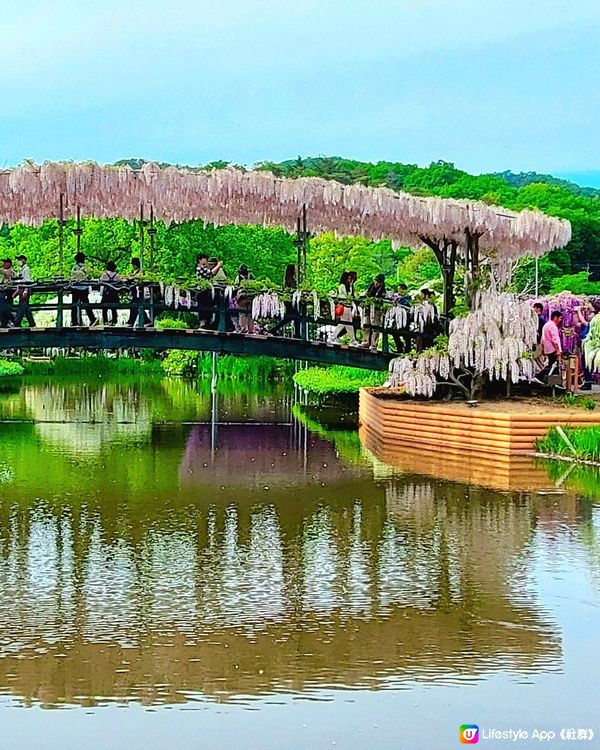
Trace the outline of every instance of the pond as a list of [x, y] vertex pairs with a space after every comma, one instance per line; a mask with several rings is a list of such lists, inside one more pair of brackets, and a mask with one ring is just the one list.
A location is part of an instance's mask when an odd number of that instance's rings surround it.
[[[597, 644], [600, 621], [600, 501], [593, 488], [547, 472], [547, 482], [501, 489], [444, 478], [427, 456], [415, 456], [399, 469], [388, 466], [361, 445], [357, 431], [324, 426], [307, 416], [283, 387], [220, 385], [218, 395], [178, 380], [27, 379], [19, 389], [0, 396], [0, 721], [7, 748], [265, 748], [415, 748], [436, 750], [458, 746], [459, 725], [473, 723], [483, 729], [593, 729], [599, 738]], [[494, 747], [515, 747], [515, 741], [495, 740]]]

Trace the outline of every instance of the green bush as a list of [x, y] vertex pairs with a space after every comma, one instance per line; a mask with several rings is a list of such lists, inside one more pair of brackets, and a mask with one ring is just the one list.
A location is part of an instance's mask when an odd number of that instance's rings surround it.
[[161, 363], [162, 368], [167, 375], [172, 376], [190, 377], [195, 376], [198, 370], [198, 353], [194, 351], [182, 350], [169, 350], [166, 356]]
[[0, 359], [0, 377], [14, 377], [22, 375], [24, 372], [24, 368], [19, 364], [15, 362]]
[[352, 394], [357, 392], [363, 387], [374, 387], [381, 386], [387, 378], [387, 372], [376, 372], [337, 365], [327, 368], [312, 367], [296, 373], [293, 378], [299, 387], [308, 392], [319, 396]]

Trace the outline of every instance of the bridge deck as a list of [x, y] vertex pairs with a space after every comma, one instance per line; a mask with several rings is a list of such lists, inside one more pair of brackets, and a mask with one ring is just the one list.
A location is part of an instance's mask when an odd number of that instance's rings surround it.
[[386, 370], [393, 355], [354, 347], [277, 336], [214, 331], [119, 327], [96, 328], [76, 327], [57, 328], [18, 328], [0, 329], [0, 351], [25, 349], [76, 348], [117, 350], [122, 349], [146, 349], [159, 350], [174, 349], [203, 351], [237, 355], [258, 355], [328, 364], [346, 365], [369, 370]]

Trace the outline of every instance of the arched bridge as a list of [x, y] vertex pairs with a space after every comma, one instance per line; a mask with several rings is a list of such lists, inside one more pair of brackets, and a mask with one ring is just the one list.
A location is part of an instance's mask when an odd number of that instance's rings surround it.
[[177, 349], [202, 351], [238, 355], [258, 355], [328, 364], [337, 364], [372, 370], [386, 370], [392, 355], [363, 349], [277, 336], [263, 335], [252, 335], [230, 332], [141, 328], [65, 328], [22, 328], [0, 329], [0, 351], [27, 349], [74, 348], [115, 350], [122, 349], [149, 349], [156, 350]]
[[[68, 349], [77, 348], [106, 350], [137, 349], [165, 350], [170, 349], [193, 350], [235, 355], [260, 355], [325, 364], [337, 364], [372, 370], [386, 370], [393, 355], [389, 350], [389, 332], [379, 324], [370, 326], [378, 334], [380, 350], [329, 343], [326, 336], [340, 322], [313, 312], [309, 315], [305, 305], [287, 306], [284, 320], [263, 321], [259, 330], [252, 333], [242, 333], [240, 323], [248, 325], [249, 307], [232, 307], [221, 292], [216, 295], [210, 291], [190, 296], [194, 300], [184, 308], [165, 303], [165, 298], [157, 284], [119, 285], [119, 293], [126, 297], [125, 301], [105, 302], [98, 293], [101, 287], [96, 281], [87, 285], [84, 299], [72, 293], [79, 287], [63, 282], [0, 287], [0, 343], [0, 351], [12, 351], [28, 349]], [[192, 326], [191, 320], [204, 319], [206, 327], [175, 328], [162, 326], [154, 321], [165, 311], [177, 312]], [[414, 333], [394, 331], [395, 339], [401, 334], [406, 341]], [[82, 326], [83, 319], [90, 323], [95, 319], [96, 325]], [[22, 327], [23, 320], [29, 320], [29, 327]], [[108, 319], [113, 325], [101, 324]]]

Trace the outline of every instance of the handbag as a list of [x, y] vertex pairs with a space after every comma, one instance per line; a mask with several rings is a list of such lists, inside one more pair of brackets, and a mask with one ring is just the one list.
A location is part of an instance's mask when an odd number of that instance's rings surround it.
[[343, 304], [339, 303], [335, 305], [335, 314], [336, 318], [341, 318], [343, 315], [345, 310], [345, 306]]

